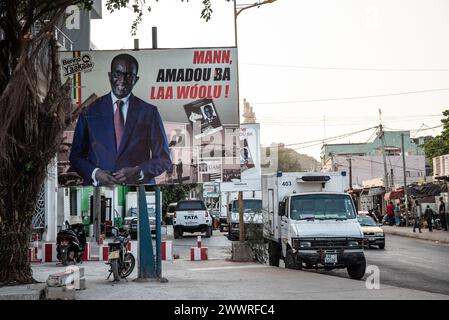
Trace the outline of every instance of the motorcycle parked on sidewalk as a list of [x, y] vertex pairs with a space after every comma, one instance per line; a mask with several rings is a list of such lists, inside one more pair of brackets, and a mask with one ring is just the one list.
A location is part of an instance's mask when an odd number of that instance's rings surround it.
[[109, 279], [112, 273], [115, 282], [118, 282], [122, 278], [126, 279], [132, 272], [135, 266], [135, 259], [132, 253], [128, 251], [128, 244], [131, 238], [127, 230], [121, 230], [116, 227], [112, 227], [117, 233], [113, 241], [108, 243], [109, 251], [108, 257], [108, 261], [109, 262], [105, 263], [110, 265], [109, 275], [107, 279]]
[[74, 264], [82, 262], [82, 258], [86, 244], [86, 238], [83, 224], [74, 224], [70, 225], [67, 221], [65, 223], [66, 229], [59, 231], [57, 235], [57, 244], [56, 248], [57, 254], [57, 258], [65, 267], [69, 262], [73, 262]]

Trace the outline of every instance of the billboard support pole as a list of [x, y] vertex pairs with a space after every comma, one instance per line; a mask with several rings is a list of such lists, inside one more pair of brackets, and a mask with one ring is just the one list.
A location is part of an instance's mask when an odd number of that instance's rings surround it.
[[97, 244], [101, 244], [101, 190], [99, 186], [94, 186], [93, 201], [93, 211], [94, 222], [93, 220], [94, 226], [95, 239], [97, 243]]
[[240, 242], [244, 242], [245, 241], [244, 234], [244, 213], [243, 196], [243, 192], [239, 190], [238, 195], [239, 214], [239, 240]]
[[135, 281], [144, 281], [156, 277], [155, 268], [155, 262], [154, 258], [152, 242], [151, 237], [151, 231], [149, 221], [145, 189], [144, 185], [139, 185], [138, 188], [138, 253], [138, 277]]
[[[161, 210], [162, 206], [161, 197], [161, 191], [159, 186], [155, 186], [155, 194], [156, 218], [155, 222], [156, 234], [156, 274], [157, 279], [161, 282], [169, 282], [166, 278], [162, 277], [162, 252], [161, 229], [161, 218], [162, 214]], [[152, 29], [152, 48], [156, 50], [158, 46], [157, 35], [157, 27], [153, 26]]]
[[156, 276], [160, 282], [168, 282], [167, 278], [162, 277], [162, 256], [161, 233], [161, 218], [162, 214], [161, 210], [162, 206], [161, 199], [161, 192], [160, 187], [156, 186], [155, 188], [155, 192], [156, 218], [155, 222], [156, 230]]

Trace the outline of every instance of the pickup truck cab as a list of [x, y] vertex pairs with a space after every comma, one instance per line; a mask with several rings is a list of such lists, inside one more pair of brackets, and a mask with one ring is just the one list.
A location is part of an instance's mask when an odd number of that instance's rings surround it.
[[200, 232], [205, 233], [205, 236], [208, 237], [212, 236], [212, 218], [209, 213], [203, 201], [201, 200], [184, 200], [178, 202], [176, 206], [173, 222], [174, 233], [174, 237], [178, 238], [182, 237], [184, 232], [194, 233], [195, 232]]

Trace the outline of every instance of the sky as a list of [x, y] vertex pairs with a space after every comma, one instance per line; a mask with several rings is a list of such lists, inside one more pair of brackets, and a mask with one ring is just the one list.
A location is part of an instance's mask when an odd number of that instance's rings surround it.
[[[244, 98], [253, 106], [257, 120], [261, 125], [261, 142], [265, 145], [281, 142], [300, 152], [319, 160], [323, 138], [328, 143], [368, 142], [374, 138], [374, 128], [381, 122], [387, 130], [411, 130], [411, 137], [440, 134], [442, 128], [428, 129], [440, 125], [443, 111], [449, 108], [449, 0], [278, 0], [271, 4], [242, 11], [237, 18], [237, 31], [240, 110], [242, 114]], [[213, 18], [207, 22], [200, 18], [202, 1], [159, 0], [146, 2], [151, 6], [151, 12], [146, 14], [136, 36], [129, 35], [133, 18], [132, 10], [123, 10], [109, 14], [104, 7], [102, 20], [92, 20], [91, 41], [100, 49], [133, 49], [135, 38], [139, 38], [140, 48], [151, 48], [151, 27], [158, 27], [158, 47], [163, 48], [235, 46], [234, 10], [233, 1], [212, 0]], [[336, 140], [331, 138], [359, 131], [368, 130]], [[237, 0], [238, 8], [255, 1]]]

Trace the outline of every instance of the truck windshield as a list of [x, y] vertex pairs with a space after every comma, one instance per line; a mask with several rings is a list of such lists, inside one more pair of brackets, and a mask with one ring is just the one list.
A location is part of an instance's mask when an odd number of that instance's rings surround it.
[[340, 219], [344, 220], [354, 218], [356, 217], [354, 208], [350, 196], [342, 194], [343, 195], [333, 194], [315, 194], [311, 195], [296, 195], [291, 198], [290, 213], [290, 219], [299, 220], [322, 219], [320, 220]]
[[199, 201], [183, 201], [178, 203], [176, 209], [176, 211], [188, 211], [201, 210], [207, 210], [203, 201], [197, 200]]
[[[254, 199], [244, 199], [243, 201], [244, 211], [261, 212], [262, 208], [262, 200]], [[232, 212], [238, 212], [239, 208], [238, 200], [234, 200], [232, 203]]]

